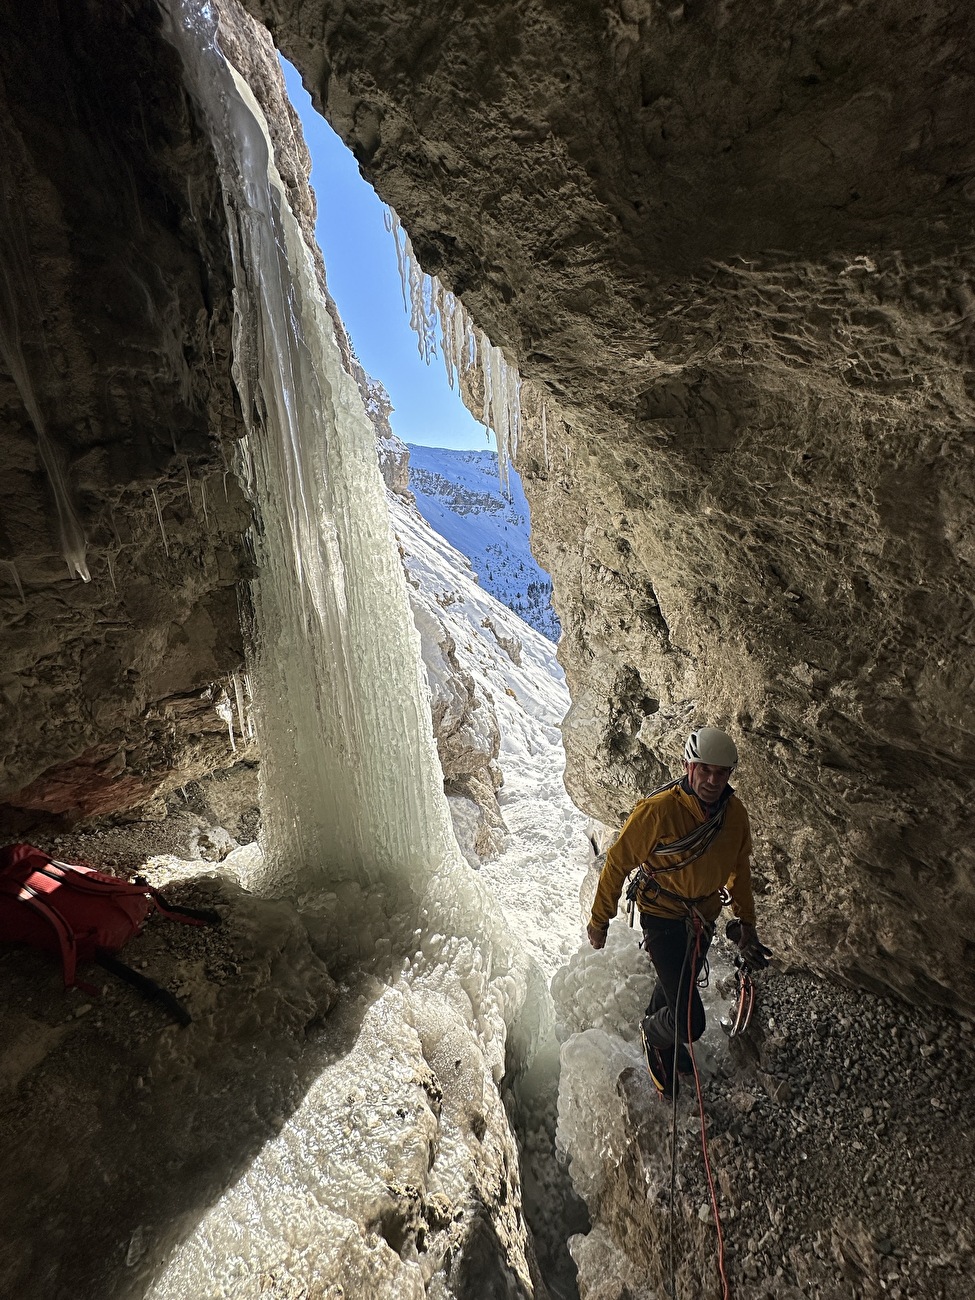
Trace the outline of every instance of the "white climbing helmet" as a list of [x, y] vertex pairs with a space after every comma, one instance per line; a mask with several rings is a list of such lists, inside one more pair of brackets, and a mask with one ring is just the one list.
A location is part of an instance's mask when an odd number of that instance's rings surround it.
[[738, 761], [738, 752], [734, 742], [724, 731], [714, 727], [705, 726], [697, 729], [689, 735], [684, 748], [684, 758], [689, 763], [701, 763], [723, 767], [734, 768]]

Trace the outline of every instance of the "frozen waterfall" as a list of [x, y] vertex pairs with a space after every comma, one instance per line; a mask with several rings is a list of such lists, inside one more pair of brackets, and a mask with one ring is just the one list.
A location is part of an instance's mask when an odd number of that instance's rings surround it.
[[345, 879], [418, 883], [456, 853], [431, 729], [416, 633], [409, 609], [404, 576], [392, 541], [372, 430], [354, 382], [344, 369], [309, 251], [286, 199], [261, 108], [217, 48], [215, 24], [208, 6], [173, 0], [171, 34], [183, 57], [188, 85], [207, 122], [218, 160], [233, 248], [235, 285], [235, 373], [248, 432], [239, 449], [239, 470], [258, 519], [251, 532], [259, 573], [252, 584], [255, 721], [261, 749], [266, 863], [274, 886], [302, 892]]

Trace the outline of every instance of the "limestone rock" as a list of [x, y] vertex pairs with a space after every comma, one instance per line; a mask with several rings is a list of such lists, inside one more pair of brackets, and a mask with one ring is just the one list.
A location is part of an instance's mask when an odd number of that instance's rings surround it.
[[[552, 574], [574, 707], [566, 728], [571, 788], [589, 811], [611, 822], [672, 765], [690, 721], [728, 724], [742, 742], [741, 790], [755, 817], [763, 921], [778, 950], [856, 982], [920, 1000], [970, 1004], [975, 991], [968, 924], [975, 898], [967, 806], [975, 753], [970, 654], [973, 539], [970, 446], [975, 414], [975, 269], [970, 254], [975, 165], [970, 133], [972, 7], [893, 0], [881, 10], [762, 3], [732, 18], [721, 3], [470, 6], [449, 23], [429, 0], [353, 0], [336, 14], [288, 0], [250, 0], [383, 196], [397, 207], [423, 265], [457, 294], [525, 376], [526, 425], [517, 453], [540, 557]], [[57, 12], [5, 3], [0, 69], [2, 328], [0, 406], [5, 474], [0, 489], [1, 799], [11, 795], [107, 808], [95, 785], [112, 775], [123, 803], [168, 760], [151, 712], [165, 699], [201, 692], [241, 666], [237, 584], [248, 575], [248, 508], [226, 471], [241, 424], [230, 371], [231, 307], [227, 233], [213, 163], [151, 3], [81, 4]], [[229, 2], [226, 40], [273, 117], [280, 166], [306, 228], [315, 220], [304, 153], [264, 35], [234, 24]], [[63, 553], [92, 579], [69, 579]]]
[[477, 858], [488, 858], [503, 845], [507, 832], [497, 797], [503, 778], [497, 761], [500, 749], [500, 732], [494, 706], [482, 683], [460, 665], [453, 637], [437, 614], [435, 604], [419, 589], [411, 583], [410, 598], [415, 621], [421, 637], [422, 651], [431, 690], [432, 722], [447, 795], [469, 800], [476, 811], [476, 824], [471, 843]]
[[[0, 255], [6, 288], [0, 313], [0, 422], [5, 470], [0, 483], [0, 728], [0, 804], [74, 815], [119, 808], [152, 793], [171, 774], [181, 726], [164, 716], [176, 695], [192, 697], [241, 666], [242, 652], [236, 583], [249, 572], [241, 537], [250, 515], [227, 465], [240, 427], [230, 373], [231, 313], [227, 237], [211, 153], [196, 129], [183, 94], [177, 55], [162, 39], [151, 6], [135, 6], [124, 22], [119, 7], [82, 3], [64, 14], [6, 4], [0, 75], [0, 157], [5, 209], [0, 226]], [[91, 579], [71, 578], [61, 553], [68, 549]]]

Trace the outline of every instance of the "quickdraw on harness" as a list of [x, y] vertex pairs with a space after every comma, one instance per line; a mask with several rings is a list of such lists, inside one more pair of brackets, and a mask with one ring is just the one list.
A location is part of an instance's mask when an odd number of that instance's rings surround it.
[[[735, 1010], [729, 1031], [729, 1037], [736, 1037], [745, 1032], [749, 1027], [755, 1004], [755, 987], [748, 962], [738, 952], [734, 960], [736, 970], [735, 985]], [[728, 939], [737, 944], [741, 934], [741, 921], [734, 920], [729, 922], [726, 928], [726, 935]]]
[[740, 959], [736, 959], [736, 998], [735, 1015], [729, 1033], [729, 1037], [735, 1037], [745, 1032], [748, 1028], [751, 1020], [755, 1002], [755, 986], [747, 966]]

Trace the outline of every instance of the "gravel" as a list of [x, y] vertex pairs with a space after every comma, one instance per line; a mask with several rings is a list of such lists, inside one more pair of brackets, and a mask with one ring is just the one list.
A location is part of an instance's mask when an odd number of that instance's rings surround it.
[[[732, 1294], [745, 1299], [808, 1300], [969, 1300], [975, 1292], [975, 1185], [972, 1175], [975, 1117], [975, 1035], [972, 1024], [940, 1011], [913, 1008], [799, 974], [770, 970], [759, 977], [759, 1001], [747, 1038], [731, 1040], [716, 1075], [704, 1081], [711, 1158], [718, 1187]], [[679, 1171], [684, 1225], [708, 1202], [697, 1126], [689, 1122], [697, 1103], [685, 1096], [680, 1103]], [[701, 1274], [720, 1296], [716, 1264], [703, 1259]], [[716, 1261], [713, 1228], [708, 1249]]]

